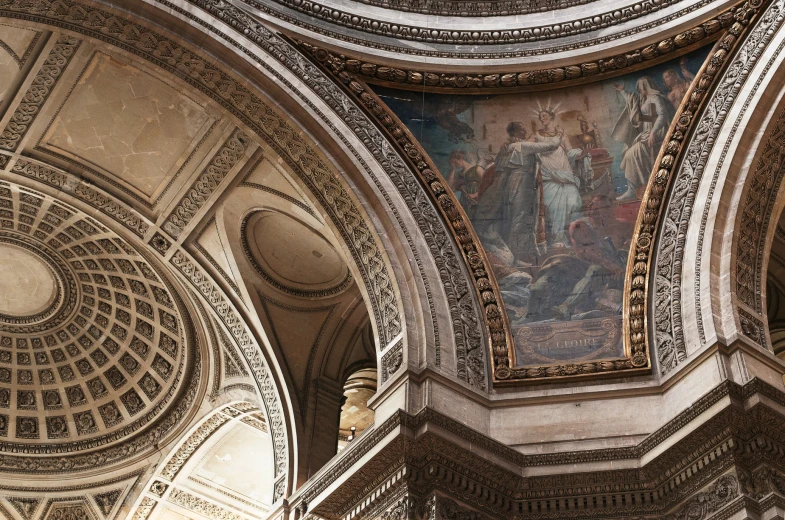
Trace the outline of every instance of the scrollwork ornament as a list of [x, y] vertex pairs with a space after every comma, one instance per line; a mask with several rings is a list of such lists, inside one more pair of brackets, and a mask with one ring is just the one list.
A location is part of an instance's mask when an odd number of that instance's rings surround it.
[[708, 518], [710, 514], [716, 511], [736, 497], [739, 493], [739, 482], [735, 475], [724, 475], [706, 491], [698, 494], [691, 499], [674, 513], [668, 516], [668, 520], [702, 520]]
[[267, 413], [273, 440], [276, 476], [286, 472], [288, 459], [287, 440], [283, 412], [269, 368], [244, 320], [236, 312], [231, 304], [207, 274], [181, 250], [177, 249], [170, 261], [200, 293], [213, 309], [235, 341], [246, 360], [258, 385]]
[[27, 91], [0, 136], [0, 149], [8, 151], [16, 151], [22, 139], [26, 134], [44, 103], [48, 98], [57, 82], [79, 46], [80, 41], [69, 35], [60, 35], [41, 68], [37, 73]]
[[251, 144], [250, 138], [238, 129], [229, 137], [199, 176], [169, 216], [162, 228], [172, 237], [177, 239], [199, 211], [205, 204], [231, 170], [235, 166]]

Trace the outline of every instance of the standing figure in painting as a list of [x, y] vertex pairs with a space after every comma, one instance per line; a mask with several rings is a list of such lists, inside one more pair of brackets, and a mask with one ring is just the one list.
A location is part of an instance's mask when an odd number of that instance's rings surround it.
[[480, 182], [485, 171], [482, 167], [477, 164], [471, 164], [466, 159], [466, 152], [463, 150], [454, 150], [449, 157], [450, 171], [448, 175], [447, 181], [450, 186], [469, 217], [472, 218], [474, 209], [477, 204], [479, 193]]
[[620, 165], [628, 182], [627, 191], [616, 200], [623, 201], [632, 201], [638, 198], [638, 190], [647, 184], [655, 159], [673, 115], [672, 105], [656, 87], [652, 79], [648, 77], [642, 77], [637, 82], [635, 93], [626, 92], [624, 85], [615, 83], [614, 88], [625, 96], [625, 108], [616, 124], [612, 135], [615, 140], [622, 142], [627, 146]]
[[510, 122], [507, 127], [508, 141], [501, 149], [496, 158], [494, 165], [494, 181], [483, 193], [474, 211], [473, 224], [484, 245], [489, 252], [508, 265], [536, 265], [539, 257], [536, 241], [536, 230], [540, 209], [540, 192], [537, 180], [537, 159], [535, 154], [553, 151], [561, 144], [562, 134], [549, 137], [528, 136], [524, 124], [520, 122]]
[[674, 109], [678, 109], [680, 104], [687, 92], [695, 76], [686, 68], [686, 62], [683, 56], [680, 62], [681, 74], [673, 68], [668, 69], [662, 74], [663, 81], [668, 90], [668, 98]]
[[572, 221], [582, 216], [582, 200], [580, 194], [580, 179], [574, 175], [573, 168], [571, 161], [583, 156], [583, 151], [579, 149], [568, 151], [568, 147], [560, 127], [555, 126], [555, 112], [548, 107], [539, 111], [539, 119], [543, 126], [538, 131], [539, 136], [546, 138], [554, 138], [561, 135], [560, 146], [551, 151], [538, 153], [542, 178], [543, 200], [546, 210], [546, 234], [548, 246], [568, 247], [570, 243], [567, 230]]

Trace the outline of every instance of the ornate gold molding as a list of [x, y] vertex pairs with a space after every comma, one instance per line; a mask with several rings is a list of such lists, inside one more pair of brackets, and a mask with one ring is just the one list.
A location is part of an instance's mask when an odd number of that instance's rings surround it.
[[470, 274], [478, 298], [483, 308], [485, 326], [491, 352], [493, 381], [497, 384], [524, 381], [529, 382], [568, 377], [583, 377], [620, 370], [648, 371], [649, 365], [634, 366], [630, 359], [572, 364], [522, 368], [514, 368], [515, 353], [512, 335], [498, 284], [493, 273], [485, 267], [490, 265], [481, 244], [460, 204], [450, 190], [445, 188], [446, 183], [434, 164], [416, 140], [394, 114], [362, 80], [339, 67], [333, 68], [329, 53], [308, 46], [305, 51], [327, 70], [374, 120], [423, 184], [434, 205], [447, 223], [459, 247]]
[[590, 62], [576, 63], [561, 67], [522, 71], [513, 71], [485, 74], [481, 73], [443, 72], [397, 68], [350, 56], [338, 55], [300, 40], [296, 42], [298, 46], [321, 62], [329, 64], [330, 70], [345, 71], [371, 84], [402, 89], [432, 92], [470, 94], [508, 93], [566, 87], [625, 74], [669, 60], [708, 44], [720, 37], [723, 30], [734, 24], [734, 7], [683, 32], [655, 43], [620, 54], [607, 56]]

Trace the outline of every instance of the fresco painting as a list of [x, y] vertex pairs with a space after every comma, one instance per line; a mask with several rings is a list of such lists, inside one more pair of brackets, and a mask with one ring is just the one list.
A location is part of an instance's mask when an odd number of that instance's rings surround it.
[[670, 62], [606, 81], [541, 92], [488, 96], [435, 94], [377, 88], [377, 92], [425, 148], [462, 205], [484, 247], [501, 290], [515, 342], [517, 366], [536, 366], [618, 358], [624, 356], [621, 329], [624, 274], [635, 221], [654, 162], [676, 111], [709, 50], [702, 49]]

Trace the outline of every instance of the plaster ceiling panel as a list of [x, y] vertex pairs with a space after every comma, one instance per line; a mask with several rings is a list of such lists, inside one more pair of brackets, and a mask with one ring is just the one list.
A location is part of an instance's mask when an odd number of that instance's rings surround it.
[[11, 88], [21, 80], [23, 66], [27, 61], [31, 51], [39, 37], [40, 33], [7, 25], [0, 25], [0, 106], [4, 106], [15, 93]]
[[186, 516], [180, 513], [174, 511], [168, 508], [162, 510], [162, 511], [157, 517], [158, 520], [191, 520], [195, 517]]
[[220, 490], [228, 490], [234, 494], [268, 505], [272, 502], [273, 461], [272, 445], [268, 435], [255, 428], [243, 424], [235, 427], [221, 439], [219, 443], [206, 454], [192, 473], [201, 481], [211, 484]]
[[310, 206], [305, 198], [302, 194], [280, 169], [270, 161], [266, 159], [259, 163], [257, 167], [253, 169], [243, 181], [243, 185], [252, 185], [277, 194], [283, 194], [307, 205]]
[[294, 307], [270, 300], [263, 300], [263, 308], [270, 325], [273, 335], [285, 357], [289, 370], [299, 390], [306, 385], [310, 368], [308, 365], [312, 362], [311, 354], [317, 347], [324, 334], [325, 329], [334, 307]]
[[0, 27], [0, 40], [2, 40], [2, 49], [17, 63], [24, 63], [30, 48], [40, 33], [35, 31], [3, 24]]
[[347, 267], [337, 250], [320, 234], [302, 222], [283, 214], [271, 211], [257, 212], [247, 222], [244, 239], [249, 249], [250, 258], [254, 266], [264, 279], [281, 291], [298, 296], [326, 296], [339, 293], [350, 285], [351, 277]]
[[213, 220], [202, 232], [197, 239], [197, 243], [201, 250], [202, 254], [206, 254], [214, 261], [215, 265], [236, 283], [237, 279], [235, 278], [227, 256], [229, 249], [228, 244], [225, 244], [223, 239], [219, 233], [216, 222]]
[[44, 149], [99, 169], [126, 183], [148, 198], [152, 198], [165, 189], [168, 180], [173, 179], [201, 138], [209, 129], [213, 120], [198, 103], [182, 94], [176, 87], [163, 82], [144, 71], [102, 53], [96, 53], [67, 97], [41, 140], [40, 146]]

